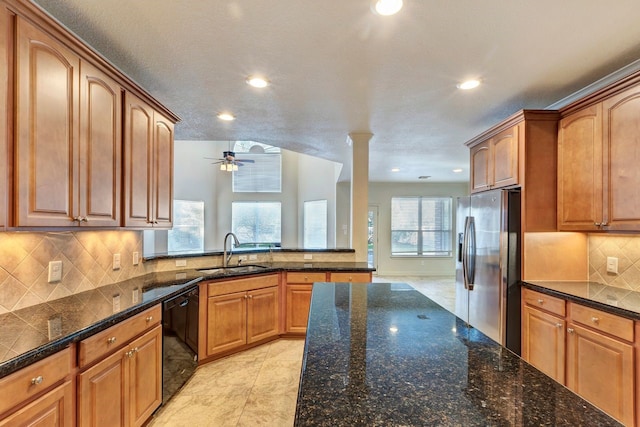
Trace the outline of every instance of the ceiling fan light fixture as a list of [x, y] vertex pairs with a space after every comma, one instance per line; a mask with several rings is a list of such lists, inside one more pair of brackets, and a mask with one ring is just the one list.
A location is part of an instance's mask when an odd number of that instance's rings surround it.
[[392, 172], [399, 172], [400, 170], [399, 168], [395, 167], [396, 168], [392, 168], [391, 171]]
[[231, 121], [235, 120], [235, 116], [233, 114], [226, 112], [222, 112], [217, 115], [218, 119], [225, 121]]
[[246, 80], [247, 84], [248, 84], [253, 87], [258, 88], [264, 88], [268, 86], [270, 82], [265, 78], [260, 76], [254, 75], [256, 76], [249, 76]]
[[464, 170], [461, 168], [455, 168], [457, 169], [453, 169], [452, 172], [456, 173], [460, 173]]
[[383, 16], [388, 16], [396, 14], [402, 8], [403, 4], [403, 0], [375, 0], [373, 5], [373, 9], [376, 14]]
[[475, 79], [471, 79], [460, 83], [456, 85], [458, 89], [466, 90], [473, 89], [479, 86], [480, 84], [480, 80]]

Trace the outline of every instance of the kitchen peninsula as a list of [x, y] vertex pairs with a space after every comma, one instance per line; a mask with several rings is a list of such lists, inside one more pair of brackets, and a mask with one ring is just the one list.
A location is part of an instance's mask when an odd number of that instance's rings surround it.
[[462, 321], [406, 284], [371, 283], [367, 284], [320, 283], [314, 285], [295, 421], [295, 426], [318, 425], [532, 425], [619, 425], [616, 421], [473, 328], [467, 327]]

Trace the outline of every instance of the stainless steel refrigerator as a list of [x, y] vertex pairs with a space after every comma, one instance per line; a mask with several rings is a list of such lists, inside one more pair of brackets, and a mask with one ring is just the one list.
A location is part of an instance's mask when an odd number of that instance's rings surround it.
[[521, 245], [520, 220], [520, 191], [516, 190], [494, 190], [475, 194], [458, 199], [456, 223], [457, 249], [456, 272], [456, 315], [494, 340], [520, 355], [520, 249]]

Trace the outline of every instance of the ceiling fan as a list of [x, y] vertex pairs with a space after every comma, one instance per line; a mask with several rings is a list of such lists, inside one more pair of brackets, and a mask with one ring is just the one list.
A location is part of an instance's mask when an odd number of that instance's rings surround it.
[[205, 159], [214, 160], [218, 160], [210, 164], [220, 164], [220, 170], [225, 171], [237, 171], [239, 166], [243, 166], [245, 162], [246, 163], [255, 163], [255, 161], [251, 159], [237, 159], [235, 152], [231, 151], [223, 151], [223, 157], [217, 159], [215, 158], [205, 157]]

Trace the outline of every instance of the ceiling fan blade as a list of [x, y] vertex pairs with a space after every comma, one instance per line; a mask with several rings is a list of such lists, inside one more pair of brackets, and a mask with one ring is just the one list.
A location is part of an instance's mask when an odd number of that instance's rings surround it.
[[235, 161], [240, 162], [251, 163], [255, 163], [255, 160], [249, 159], [235, 159]]

